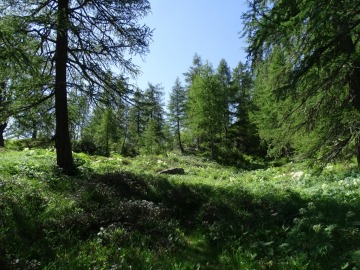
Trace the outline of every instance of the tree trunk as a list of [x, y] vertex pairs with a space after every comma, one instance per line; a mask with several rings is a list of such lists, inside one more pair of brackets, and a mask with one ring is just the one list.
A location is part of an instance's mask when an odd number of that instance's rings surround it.
[[4, 147], [5, 146], [4, 133], [5, 129], [7, 125], [7, 123], [3, 123], [1, 124], [0, 125], [0, 147]]
[[67, 99], [67, 78], [66, 73], [67, 73], [68, 41], [68, 16], [69, 0], [58, 0], [58, 23], [56, 43], [56, 57], [55, 94], [55, 108], [56, 124], [55, 143], [57, 158], [57, 165], [64, 170], [66, 174], [75, 174], [75, 166], [73, 161], [69, 127]]
[[357, 161], [357, 164], [360, 169], [360, 137], [358, 136], [355, 141], [355, 153]]
[[181, 153], [184, 153], [184, 149], [182, 145], [181, 139], [180, 128], [180, 123], [178, 119], [177, 124], [177, 133], [179, 146]]
[[37, 139], [38, 129], [37, 130], [37, 125], [36, 121], [33, 121], [32, 124], [32, 139]]
[[[7, 123], [6, 122], [2, 123], [0, 121], [0, 147], [4, 147], [5, 146], [4, 133], [5, 129], [7, 125]], [[5, 94], [6, 82], [2, 81], [0, 87], [0, 108], [5, 99]]]

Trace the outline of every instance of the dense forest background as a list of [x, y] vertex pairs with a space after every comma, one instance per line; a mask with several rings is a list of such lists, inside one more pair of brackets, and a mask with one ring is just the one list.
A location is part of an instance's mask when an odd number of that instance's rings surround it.
[[77, 1], [61, 0], [35, 3], [24, 1], [1, 3], [1, 39], [0, 146], [6, 146], [4, 139], [36, 139], [42, 142], [55, 142], [58, 166], [70, 174], [75, 171], [71, 150], [107, 156], [113, 151], [126, 156], [162, 153], [176, 149], [182, 152], [204, 155], [223, 164], [240, 166], [253, 159], [293, 157], [322, 165], [340, 158], [350, 159], [355, 155], [360, 163], [359, 116], [360, 109], [359, 7], [355, 1], [297, 1], [254, 1], [250, 3], [248, 12], [243, 15], [244, 28], [242, 32], [248, 43], [248, 63], [240, 63], [232, 71], [224, 59], [215, 67], [195, 53], [189, 68], [175, 80], [168, 104], [163, 103], [164, 90], [160, 84], [149, 83], [147, 89], [140, 89], [130, 84], [128, 76], [136, 75], [138, 71], [126, 55], [145, 55], [152, 33], [151, 28], [138, 22], [151, 10], [148, 1]]

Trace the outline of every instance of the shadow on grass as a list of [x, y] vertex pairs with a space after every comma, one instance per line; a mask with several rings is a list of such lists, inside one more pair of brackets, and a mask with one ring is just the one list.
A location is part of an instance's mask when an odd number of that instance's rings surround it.
[[73, 213], [66, 217], [62, 226], [73, 229], [78, 232], [81, 239], [87, 239], [98, 232], [100, 227], [107, 227], [115, 224], [129, 231], [135, 231], [148, 237], [150, 246], [175, 250], [178, 257], [195, 262], [208, 263], [209, 268], [213, 265], [217, 265], [220, 253], [227, 249], [231, 249], [238, 245], [245, 246], [249, 248], [260, 240], [264, 242], [277, 241], [284, 237], [283, 227], [290, 226], [300, 207], [305, 204], [298, 194], [288, 191], [279, 194], [270, 191], [266, 194], [257, 195], [244, 188], [239, 187], [230, 189], [198, 184], [190, 185], [174, 183], [161, 176], [145, 175], [138, 175], [130, 173], [113, 173], [102, 175], [93, 175], [90, 179], [78, 181], [75, 196], [79, 207], [84, 210], [80, 213]]
[[[242, 187], [215, 187], [199, 184], [190, 185], [173, 182], [162, 176], [142, 175], [125, 172], [97, 174], [81, 178], [70, 178], [61, 187], [54, 185], [52, 191], [54, 195], [70, 197], [74, 205], [54, 216], [46, 212], [46, 201], [36, 192], [21, 196], [21, 200], [14, 197], [2, 198], [1, 205], [2, 209], [0, 238], [1, 242], [12, 241], [11, 245], [0, 248], [3, 269], [16, 269], [35, 261], [40, 261], [44, 264], [49, 264], [59, 259], [59, 249], [75, 250], [78, 243], [94, 242], [96, 247], [106, 248], [115, 254], [122, 248], [145, 251], [155, 254], [164, 261], [151, 260], [143, 255], [135, 253], [122, 258], [135, 269], [145, 269], [144, 264], [153, 264], [159, 269], [167, 269], [176, 265], [181, 269], [196, 269], [199, 264], [204, 269], [232, 269], [225, 261], [236, 261], [232, 258], [223, 259], [234, 250], [246, 250], [256, 266], [271, 264], [275, 269], [285, 263], [286, 259], [304, 255], [306, 259], [303, 264], [321, 269], [347, 261], [349, 255], [360, 245], [360, 238], [356, 234], [356, 226], [351, 226], [342, 217], [351, 207], [346, 204], [338, 204], [335, 199], [329, 198], [325, 200], [312, 202], [302, 199], [300, 195], [290, 190], [275, 189], [258, 192]], [[337, 225], [331, 232], [324, 230], [333, 224]], [[317, 233], [314, 226], [319, 224], [322, 231]], [[330, 247], [339, 245], [343, 250]], [[56, 269], [62, 268], [59, 261]], [[14, 261], [18, 260], [18, 264], [14, 266]]]

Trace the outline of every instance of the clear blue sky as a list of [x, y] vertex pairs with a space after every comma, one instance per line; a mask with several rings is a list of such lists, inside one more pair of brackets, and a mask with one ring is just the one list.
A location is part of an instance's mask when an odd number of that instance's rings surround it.
[[205, 62], [207, 59], [216, 68], [223, 57], [232, 69], [241, 61], [245, 62], [245, 43], [240, 38], [239, 32], [243, 29], [241, 18], [242, 13], [247, 10], [246, 0], [150, 0], [152, 13], [147, 16], [144, 21], [152, 29], [154, 29], [153, 40], [150, 46], [150, 53], [145, 56], [143, 61], [139, 58], [133, 58], [133, 62], [140, 67], [141, 73], [134, 82], [142, 89], [146, 89], [148, 82], [155, 84], [161, 84], [164, 88], [166, 102], [177, 77], [184, 81], [183, 73], [187, 71], [192, 64], [192, 60], [195, 53], [199, 54]]

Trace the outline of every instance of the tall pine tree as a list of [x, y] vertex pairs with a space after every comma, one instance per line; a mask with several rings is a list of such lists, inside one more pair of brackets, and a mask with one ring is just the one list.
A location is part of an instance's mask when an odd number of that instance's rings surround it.
[[209, 63], [207, 63], [201, 67], [199, 75], [196, 75], [194, 80], [190, 87], [189, 91], [188, 110], [187, 109], [189, 127], [194, 134], [199, 143], [203, 143], [210, 151], [211, 156], [213, 159], [217, 159], [216, 143], [221, 133], [224, 123], [224, 119], [223, 115], [226, 113], [227, 105], [224, 101], [224, 97], [221, 92], [221, 84], [218, 78], [214, 73], [213, 69]]
[[44, 62], [43, 58], [36, 55], [38, 44], [37, 40], [32, 37], [27, 35], [22, 29], [27, 29], [28, 25], [22, 21], [12, 17], [0, 17], [0, 56], [1, 60], [0, 65], [0, 147], [4, 147], [4, 132], [8, 124], [9, 118], [21, 114], [52, 97], [52, 93], [45, 87], [49, 82], [48, 78], [42, 72], [41, 68]]
[[[112, 1], [91, 0], [87, 1], [63, 0], [36, 1], [23, 0], [19, 1], [0, 1], [3, 8], [0, 13], [1, 17], [11, 16], [21, 21], [26, 21], [27, 28], [21, 29], [37, 38], [40, 44], [38, 53], [47, 58], [48, 68], [44, 69], [54, 75], [55, 113], [56, 120], [55, 143], [57, 155], [57, 165], [67, 173], [73, 173], [75, 168], [72, 156], [70, 139], [67, 97], [70, 82], [74, 76], [78, 76], [87, 81], [87, 87], [82, 90], [93, 96], [98, 95], [107, 83], [107, 77], [111, 65], [116, 65], [124, 72], [136, 73], [136, 68], [128, 58], [128, 54], [141, 54], [146, 53], [151, 32], [148, 27], [139, 24], [139, 19], [146, 15], [150, 9], [149, 2], [145, 0], [125, 1], [118, 0]], [[119, 91], [114, 86], [108, 85], [115, 92]]]
[[184, 152], [184, 148], [182, 142], [181, 135], [181, 131], [184, 127], [185, 123], [186, 111], [187, 97], [187, 93], [186, 88], [182, 86], [179, 78], [177, 78], [175, 82], [171, 92], [168, 106], [169, 114], [169, 121], [171, 124], [174, 133], [176, 137], [179, 148], [182, 153]]
[[225, 141], [228, 137], [229, 128], [231, 123], [230, 105], [231, 101], [231, 72], [229, 67], [225, 59], [221, 59], [217, 69], [217, 74], [219, 82], [221, 87], [217, 90], [221, 92], [221, 95], [224, 103], [224, 107], [226, 103], [227, 108], [224, 113], [223, 116], [223, 121], [224, 137]]
[[270, 129], [263, 124], [261, 133], [272, 133], [267, 138], [271, 144], [279, 148], [283, 142], [295, 143], [302, 140], [301, 147], [294, 146], [297, 151], [308, 156], [325, 163], [332, 160], [347, 149], [352, 148], [360, 166], [360, 54], [360, 40], [358, 36], [360, 29], [360, 22], [358, 16], [360, 8], [357, 0], [342, 0], [334, 1], [320, 0], [316, 1], [306, 0], [297, 1], [287, 0], [283, 1], [275, 0], [271, 1], [254, 1], [249, 11], [244, 15], [245, 29], [249, 43], [248, 53], [255, 69], [257, 67], [256, 80], [258, 95], [261, 102], [259, 108], [260, 114], [267, 118], [266, 111], [273, 111], [272, 118], [273, 125]]
[[143, 149], [146, 154], [153, 154], [161, 152], [161, 148], [163, 148], [165, 138], [163, 130], [165, 124], [164, 117], [164, 112], [162, 103], [163, 89], [160, 85], [156, 85], [149, 83], [147, 88], [144, 93], [144, 108], [145, 112], [144, 116], [146, 121], [146, 126], [144, 134], [143, 133], [141, 137], [142, 145]]

